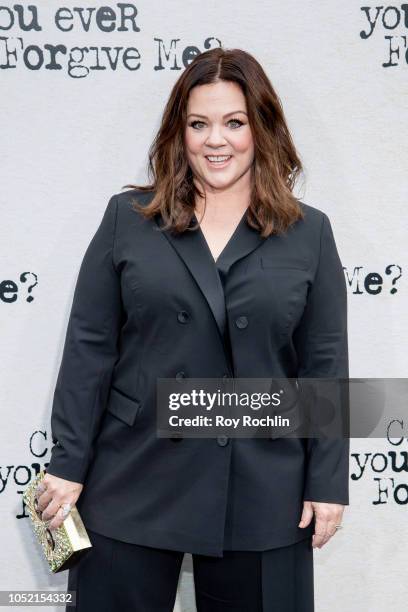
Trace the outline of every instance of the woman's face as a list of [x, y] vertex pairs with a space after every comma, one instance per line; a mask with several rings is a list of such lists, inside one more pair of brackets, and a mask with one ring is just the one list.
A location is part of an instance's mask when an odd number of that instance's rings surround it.
[[[252, 134], [248, 121], [246, 102], [245, 97], [237, 84], [229, 81], [222, 81], [215, 83], [197, 86], [192, 89], [189, 96], [187, 107], [187, 120], [185, 130], [185, 147], [188, 161], [194, 175], [203, 183], [206, 190], [211, 191], [223, 190], [235, 184], [239, 181], [243, 183], [249, 180], [254, 157], [254, 146]], [[221, 157], [220, 161], [216, 160]]]

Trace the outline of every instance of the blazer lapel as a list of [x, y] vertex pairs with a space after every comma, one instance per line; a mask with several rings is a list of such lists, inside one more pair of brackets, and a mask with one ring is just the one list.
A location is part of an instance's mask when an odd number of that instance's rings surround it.
[[229, 271], [233, 264], [240, 260], [248, 255], [264, 243], [265, 239], [261, 237], [260, 233], [249, 225], [246, 220], [246, 210], [239, 223], [231, 237], [218, 258], [216, 263], [221, 273], [226, 278]]
[[[162, 232], [180, 257], [189, 270], [207, 301], [213, 314], [215, 320], [222, 339], [224, 338], [226, 319], [224, 294], [220, 279], [212, 256], [201, 230], [186, 231], [181, 234], [176, 234], [172, 233], [168, 230], [163, 230]], [[159, 227], [162, 227], [164, 223], [160, 214], [155, 219]]]

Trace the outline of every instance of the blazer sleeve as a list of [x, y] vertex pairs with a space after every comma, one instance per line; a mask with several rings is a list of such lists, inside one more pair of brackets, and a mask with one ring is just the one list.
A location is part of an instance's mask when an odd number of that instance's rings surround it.
[[111, 196], [100, 224], [85, 253], [79, 270], [69, 317], [61, 362], [54, 392], [51, 415], [51, 432], [54, 445], [46, 472], [74, 482], [83, 483], [93, 455], [93, 445], [107, 400], [113, 368], [118, 356], [118, 337], [121, 323], [122, 307], [119, 275], [113, 263], [113, 253], [117, 212], [117, 196]]
[[[320, 254], [316, 273], [301, 321], [294, 334], [295, 346], [298, 357], [298, 378], [349, 378], [347, 320], [347, 286], [329, 218], [323, 213], [320, 237]], [[307, 449], [308, 457], [303, 500], [349, 504], [349, 440], [348, 435], [343, 438], [307, 438]]]

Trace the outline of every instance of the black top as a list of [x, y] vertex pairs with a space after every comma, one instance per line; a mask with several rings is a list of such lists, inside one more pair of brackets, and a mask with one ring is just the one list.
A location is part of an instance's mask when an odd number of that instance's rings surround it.
[[[234, 372], [233, 365], [233, 361], [231, 344], [228, 323], [228, 318], [226, 312], [226, 323], [224, 333], [224, 343], [230, 364], [231, 372], [232, 373]], [[226, 272], [218, 258], [215, 263], [220, 279], [224, 292], [224, 302], [225, 300], [225, 288], [227, 276], [227, 272]]]

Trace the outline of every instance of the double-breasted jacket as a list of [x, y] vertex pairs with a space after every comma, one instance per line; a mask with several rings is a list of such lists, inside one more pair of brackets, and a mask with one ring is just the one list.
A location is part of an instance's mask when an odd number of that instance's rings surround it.
[[[303, 500], [348, 503], [348, 439], [301, 439], [272, 433], [269, 438], [230, 438], [224, 435], [207, 438], [161, 438], [157, 436], [155, 395], [157, 378], [261, 377], [348, 377], [347, 294], [344, 274], [328, 216], [320, 210], [301, 201], [305, 217], [293, 224], [285, 235], [263, 238], [243, 218], [216, 263], [223, 274], [224, 287], [202, 231], [186, 231], [179, 235], [161, 230], [162, 216], [147, 220], [131, 207], [134, 198], [146, 204], [153, 194], [132, 189], [112, 196], [85, 253], [78, 274], [52, 406], [51, 425], [53, 444], [47, 472], [85, 485], [76, 504], [86, 527], [103, 534], [131, 543], [222, 557], [222, 550], [262, 550], [290, 544], [313, 534], [313, 522], [305, 529], [299, 528]], [[227, 329], [230, 347], [224, 342]]]

